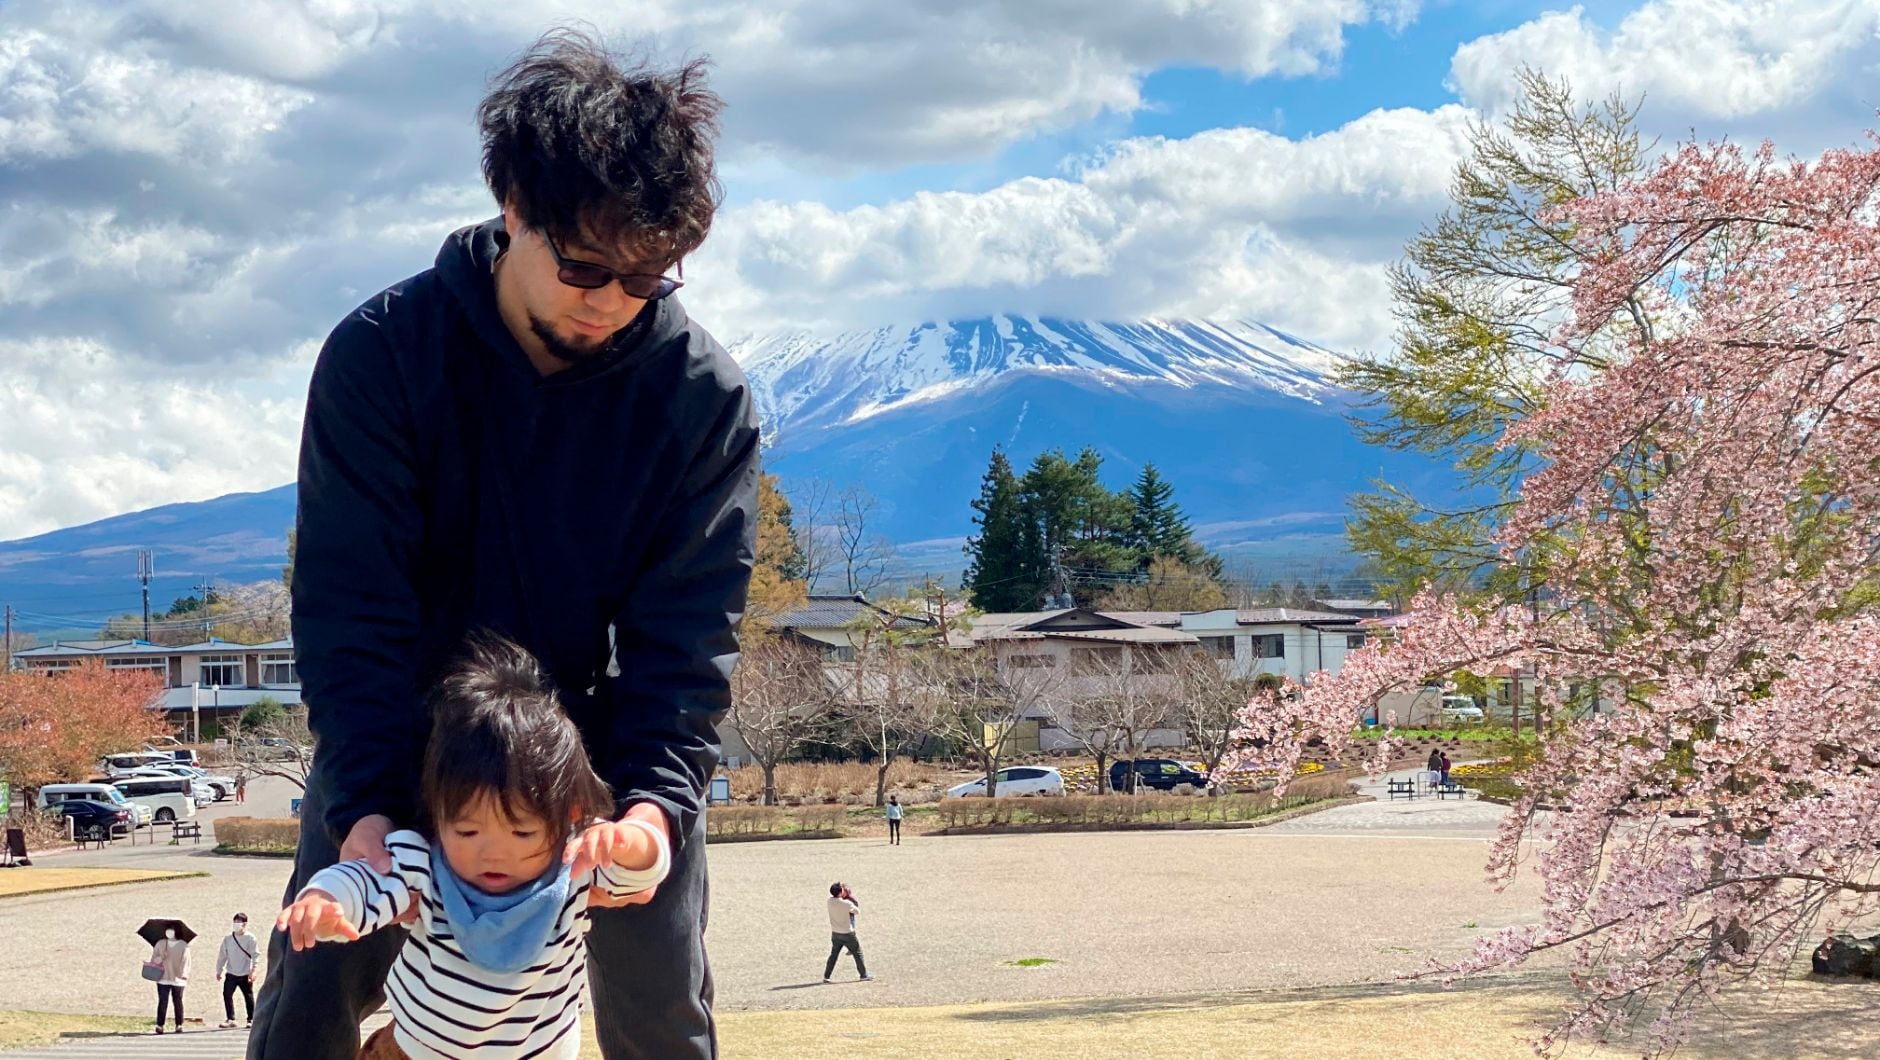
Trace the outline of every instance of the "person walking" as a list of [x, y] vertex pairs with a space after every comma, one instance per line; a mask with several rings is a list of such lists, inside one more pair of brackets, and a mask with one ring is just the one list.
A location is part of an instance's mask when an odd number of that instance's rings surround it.
[[[392, 871], [388, 835], [424, 825], [413, 777], [432, 723], [425, 700], [475, 630], [509, 637], [540, 661], [614, 800], [599, 816], [656, 828], [668, 839], [671, 870], [657, 888], [591, 899], [586, 968], [599, 1053], [611, 1060], [711, 1060], [717, 1053], [706, 946], [707, 880], [703, 795], [722, 751], [715, 724], [725, 716], [756, 547], [760, 439], [753, 393], [737, 363], [677, 300], [685, 261], [706, 240], [722, 195], [714, 164], [721, 99], [708, 88], [704, 58], [669, 69], [612, 54], [585, 33], [563, 29], [546, 34], [496, 77], [477, 110], [483, 176], [500, 215], [447, 236], [433, 266], [374, 295], [338, 322], [315, 361], [309, 386], [297, 476], [296, 556], [291, 578], [293, 642], [316, 750], [302, 800], [297, 854], [283, 906], [336, 861], [364, 859], [376, 873]], [[405, 932], [376, 932], [355, 943], [293, 950], [275, 930], [249, 1045], [249, 1060], [353, 1060], [363, 1017], [379, 1008]]]
[[187, 984], [188, 962], [188, 942], [178, 937], [175, 928], [166, 928], [163, 937], [153, 945], [150, 963], [160, 965], [162, 974], [157, 981], [157, 1012], [153, 1034], [163, 1034], [167, 1009], [174, 1004], [174, 1033], [182, 1033], [184, 1017], [184, 990]]
[[236, 782], [236, 802], [239, 804], [245, 803], [245, 799], [248, 780], [248, 774], [244, 771], [238, 775]]
[[220, 1026], [224, 1028], [235, 1027], [234, 995], [238, 990], [242, 994], [247, 1024], [252, 1028], [255, 1008], [253, 985], [259, 952], [259, 943], [248, 930], [248, 919], [244, 913], [238, 912], [233, 917], [230, 934], [223, 939], [218, 952], [215, 974], [222, 984], [222, 998], [225, 1009], [225, 1020]]
[[869, 981], [873, 978], [867, 973], [856, 930], [856, 922], [859, 911], [859, 904], [846, 884], [839, 882], [831, 884], [827, 908], [832, 940], [832, 947], [825, 966], [824, 983], [831, 983], [833, 972], [841, 952], [846, 948], [852, 955], [861, 981]]
[[900, 845], [901, 828], [904, 814], [903, 808], [898, 802], [898, 796], [890, 795], [886, 809], [886, 817], [889, 829], [891, 845]]
[[1445, 787], [1449, 786], [1450, 780], [1451, 761], [1446, 751], [1441, 753], [1439, 762], [1440, 780], [1441, 784]]

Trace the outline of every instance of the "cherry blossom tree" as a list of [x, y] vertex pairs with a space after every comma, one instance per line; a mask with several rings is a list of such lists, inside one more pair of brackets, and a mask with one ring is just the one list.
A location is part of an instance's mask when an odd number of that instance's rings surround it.
[[[1547, 570], [1547, 586], [1523, 606], [1472, 605], [1466, 598], [1425, 592], [1392, 642], [1353, 653], [1339, 675], [1257, 700], [1243, 713], [1241, 737], [1267, 741], [1234, 764], [1297, 767], [1303, 743], [1315, 735], [1342, 751], [1359, 716], [1384, 693], [1463, 670], [1532, 667], [1548, 730], [1490, 856], [1490, 877], [1505, 883], [1531, 858], [1546, 895], [1540, 921], [1485, 938], [1448, 976], [1516, 965], [1541, 951], [1568, 950], [1580, 1001], [1540, 1044], [1641, 1031], [1650, 1052], [1676, 1047], [1699, 1008], [1730, 987], [1775, 980], [1826, 932], [1880, 912], [1880, 469], [1880, 148], [1839, 149], [1808, 163], [1730, 144], [1686, 144], [1612, 191], [1552, 205], [1579, 260], [1569, 321], [1554, 334], [1561, 355], [1540, 407], [1507, 427], [1500, 444], [1529, 448], [1540, 457], [1499, 537], [1502, 560]], [[1393, 752], [1379, 740], [1377, 769]]]

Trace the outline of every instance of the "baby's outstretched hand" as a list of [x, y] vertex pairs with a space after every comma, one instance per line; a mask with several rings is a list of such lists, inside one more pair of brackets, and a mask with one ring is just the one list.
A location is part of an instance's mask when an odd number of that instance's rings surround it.
[[348, 941], [356, 941], [360, 936], [355, 927], [346, 921], [343, 908], [331, 895], [318, 891], [310, 891], [283, 910], [277, 918], [276, 929], [287, 933], [293, 950], [297, 951], [309, 948], [323, 939], [339, 938]]
[[658, 850], [655, 842], [645, 829], [621, 820], [596, 824], [580, 832], [570, 840], [564, 854], [564, 862], [569, 865], [571, 877], [578, 878], [591, 870], [605, 866], [616, 866], [630, 870], [640, 870], [652, 867], [658, 859]]

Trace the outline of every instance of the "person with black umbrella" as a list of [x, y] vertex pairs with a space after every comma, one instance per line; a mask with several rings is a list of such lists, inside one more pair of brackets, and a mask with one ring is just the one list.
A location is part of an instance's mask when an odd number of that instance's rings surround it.
[[179, 919], [148, 919], [137, 933], [153, 946], [151, 956], [143, 967], [143, 976], [157, 983], [158, 1008], [153, 1033], [162, 1034], [166, 1014], [173, 1000], [175, 1033], [182, 1033], [184, 1017], [184, 989], [187, 983], [188, 961], [188, 944], [197, 934]]

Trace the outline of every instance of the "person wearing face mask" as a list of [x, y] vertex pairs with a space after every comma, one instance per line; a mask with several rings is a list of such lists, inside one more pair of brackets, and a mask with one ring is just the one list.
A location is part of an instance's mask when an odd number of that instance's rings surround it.
[[163, 939], [154, 944], [150, 963], [161, 963], [163, 975], [157, 982], [158, 1004], [154, 1033], [163, 1034], [166, 1011], [172, 1001], [174, 1005], [174, 1028], [176, 1033], [182, 1033], [184, 1016], [183, 999], [188, 967], [188, 943], [178, 938], [175, 928], [166, 928]]
[[248, 931], [248, 920], [245, 913], [237, 913], [233, 918], [230, 935], [222, 940], [216, 963], [216, 978], [222, 982], [222, 996], [225, 1008], [225, 1021], [220, 1025], [224, 1028], [235, 1027], [234, 995], [238, 989], [243, 997], [248, 1025], [253, 1025], [254, 1003], [253, 985], [259, 949], [258, 941]]

